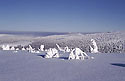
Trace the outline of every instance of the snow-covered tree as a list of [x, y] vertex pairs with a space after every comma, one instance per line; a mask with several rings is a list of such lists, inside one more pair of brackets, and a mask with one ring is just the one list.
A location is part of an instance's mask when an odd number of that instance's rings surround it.
[[9, 49], [11, 50], [15, 50], [15, 47], [13, 46]]
[[44, 45], [40, 45], [40, 51], [44, 51]]
[[57, 49], [53, 48], [49, 48], [47, 52], [46, 53], [45, 58], [59, 58], [59, 54]]
[[94, 39], [91, 39], [92, 45], [93, 46], [90, 46], [91, 53], [98, 53], [98, 48], [96, 43]]
[[2, 45], [2, 50], [10, 50], [10, 46], [8, 45]]
[[77, 59], [84, 60], [85, 58], [89, 58], [89, 56], [84, 52], [80, 49], [78, 48], [74, 48], [69, 55], [68, 59]]

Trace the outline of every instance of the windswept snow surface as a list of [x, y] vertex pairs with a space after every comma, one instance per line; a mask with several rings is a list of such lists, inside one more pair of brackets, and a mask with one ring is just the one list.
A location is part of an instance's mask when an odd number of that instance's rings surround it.
[[112, 54], [114, 53], [108, 54], [89, 54], [89, 56], [93, 56], [94, 58], [95, 59], [80, 60], [68, 60], [68, 56], [66, 53], [64, 54], [61, 53], [60, 56], [62, 57], [58, 58], [48, 59], [43, 58], [45, 54], [44, 52], [40, 54], [34, 54], [23, 51], [20, 51], [16, 53], [11, 51], [0, 51], [0, 81], [125, 81], [125, 54]]

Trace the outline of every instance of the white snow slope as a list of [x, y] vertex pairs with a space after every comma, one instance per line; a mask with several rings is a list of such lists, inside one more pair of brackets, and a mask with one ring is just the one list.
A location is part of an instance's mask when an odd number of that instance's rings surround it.
[[11, 51], [0, 51], [0, 81], [125, 81], [125, 54], [89, 54], [90, 56], [94, 56], [95, 59], [90, 59], [82, 61], [83, 60], [67, 60], [67, 54], [62, 55], [62, 53], [60, 58], [47, 59], [43, 58], [44, 54], [45, 53], [39, 54], [33, 54], [26, 52], [19, 52], [15, 53]]

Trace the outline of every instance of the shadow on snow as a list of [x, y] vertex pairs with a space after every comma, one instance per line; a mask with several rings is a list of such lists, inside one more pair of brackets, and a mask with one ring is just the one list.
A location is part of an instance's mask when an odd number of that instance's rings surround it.
[[[59, 57], [59, 59], [68, 60], [68, 57]], [[44, 58], [45, 58], [45, 55], [36, 55], [41, 57]]]
[[36, 55], [42, 57], [43, 58], [46, 56], [44, 55]]
[[117, 63], [111, 63], [111, 65], [123, 67], [125, 67], [125, 64]]

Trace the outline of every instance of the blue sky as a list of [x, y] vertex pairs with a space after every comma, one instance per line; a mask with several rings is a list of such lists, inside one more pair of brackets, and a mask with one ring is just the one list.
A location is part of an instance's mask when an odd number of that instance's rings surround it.
[[125, 0], [0, 0], [0, 30], [19, 31], [41, 31], [60, 32], [99, 32], [114, 31], [118, 31], [125, 30]]

